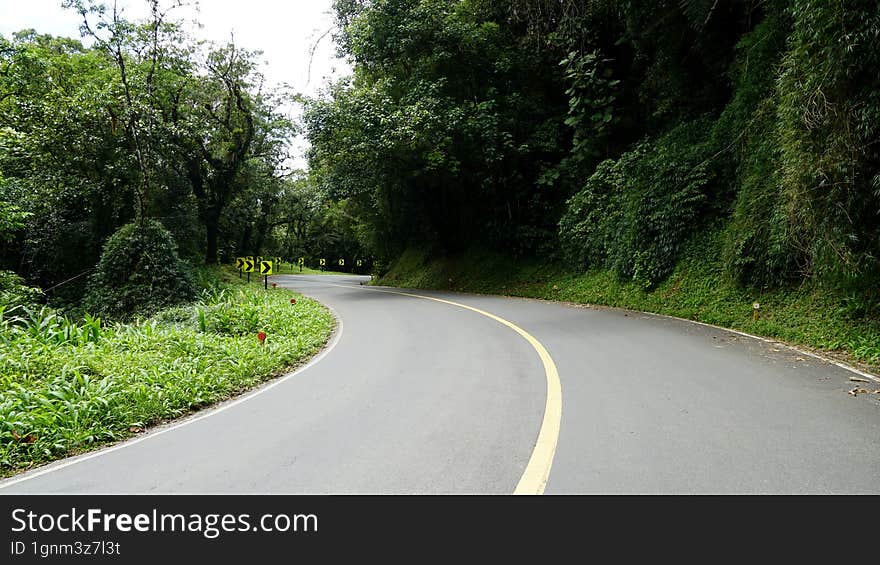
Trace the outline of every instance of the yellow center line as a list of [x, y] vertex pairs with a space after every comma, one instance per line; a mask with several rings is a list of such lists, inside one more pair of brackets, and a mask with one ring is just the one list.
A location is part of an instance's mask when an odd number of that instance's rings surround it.
[[505, 319], [480, 309], [453, 301], [422, 295], [392, 290], [321, 282], [320, 284], [394, 294], [433, 301], [469, 310], [494, 320], [515, 331], [531, 345], [541, 359], [546, 377], [546, 399], [543, 419], [538, 437], [527, 465], [515, 489], [514, 494], [543, 494], [547, 484], [557, 445], [561, 425], [562, 399], [561, 383], [555, 363], [546, 349], [536, 338], [520, 327]]

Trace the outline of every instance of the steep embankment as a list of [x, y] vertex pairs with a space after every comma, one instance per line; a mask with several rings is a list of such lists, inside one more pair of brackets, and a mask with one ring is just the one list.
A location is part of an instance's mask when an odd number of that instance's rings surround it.
[[[580, 274], [560, 262], [534, 259], [515, 259], [483, 249], [474, 248], [455, 256], [437, 258], [420, 249], [409, 249], [391, 265], [378, 284], [413, 288], [440, 289], [535, 298], [623, 308], [675, 316], [730, 328], [809, 348], [875, 373], [880, 372], [880, 320], [859, 317], [849, 312], [847, 301], [815, 285], [771, 290], [745, 289], [736, 285], [723, 275], [717, 238], [705, 237], [692, 243], [670, 276], [655, 287], [648, 290], [632, 282], [623, 282], [607, 271], [597, 269]], [[757, 320], [753, 319], [753, 305], [756, 301], [760, 306]]]

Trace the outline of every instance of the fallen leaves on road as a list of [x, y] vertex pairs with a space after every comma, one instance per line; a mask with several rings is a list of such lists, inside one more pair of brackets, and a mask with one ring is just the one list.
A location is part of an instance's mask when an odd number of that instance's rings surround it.
[[870, 392], [864, 388], [860, 388], [856, 387], [847, 392], [852, 396], [856, 396], [860, 394], [867, 394]]
[[867, 379], [859, 377], [849, 377], [849, 380], [854, 382], [858, 382], [867, 383], [872, 382], [868, 379]]

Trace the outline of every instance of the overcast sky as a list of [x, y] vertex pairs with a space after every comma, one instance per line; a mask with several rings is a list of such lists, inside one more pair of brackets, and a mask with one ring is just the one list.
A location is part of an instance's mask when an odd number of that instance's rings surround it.
[[[331, 79], [351, 73], [346, 61], [335, 58], [335, 47], [329, 34], [319, 41], [309, 70], [310, 50], [324, 33], [333, 25], [330, 0], [202, 0], [190, 7], [171, 12], [179, 18], [189, 21], [195, 18], [204, 26], [200, 29], [190, 26], [191, 32], [198, 38], [221, 42], [230, 39], [230, 33], [234, 33], [236, 44], [246, 49], [263, 51], [263, 73], [271, 83], [289, 83], [296, 91], [313, 96]], [[72, 10], [63, 10], [61, 0], [0, 0], [0, 33], [8, 37], [12, 32], [31, 27], [42, 33], [79, 38], [80, 17]], [[130, 18], [139, 18], [147, 13], [145, 0], [117, 0], [117, 4], [123, 7]], [[300, 139], [295, 145], [296, 151], [302, 151], [306, 145]], [[296, 158], [297, 166], [304, 166], [302, 159]], [[113, 0], [104, 0], [105, 4], [112, 5]]]

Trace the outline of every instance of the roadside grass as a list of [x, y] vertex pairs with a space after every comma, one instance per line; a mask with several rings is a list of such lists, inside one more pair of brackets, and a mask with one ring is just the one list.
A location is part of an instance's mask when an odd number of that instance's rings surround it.
[[[621, 281], [608, 271], [594, 270], [579, 273], [557, 262], [529, 259], [515, 260], [494, 252], [475, 248], [453, 257], [433, 259], [424, 250], [408, 249], [375, 284], [415, 288], [451, 290], [487, 294], [495, 294], [614, 307], [674, 316], [738, 330], [809, 348], [877, 374], [880, 370], [880, 320], [850, 315], [846, 302], [817, 285], [771, 290], [745, 289], [735, 285], [725, 277], [717, 255], [709, 245], [703, 247], [694, 246], [685, 255], [669, 278], [650, 291], [633, 282]], [[753, 320], [753, 305], [757, 301], [760, 306], [758, 320]]]
[[[48, 308], [18, 308], [0, 314], [0, 472], [5, 477], [39, 464], [87, 450], [140, 433], [147, 427], [178, 417], [236, 395], [303, 362], [324, 347], [335, 325], [331, 313], [318, 302], [283, 289], [264, 290], [260, 284], [240, 284], [236, 273], [223, 268], [196, 303], [164, 310], [149, 318], [130, 323], [106, 323], [88, 316], [74, 320]], [[267, 334], [263, 345], [258, 341], [258, 332]]]

